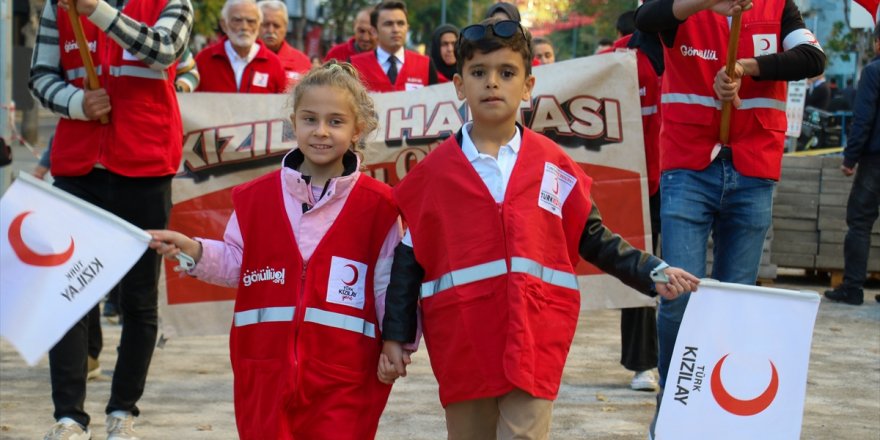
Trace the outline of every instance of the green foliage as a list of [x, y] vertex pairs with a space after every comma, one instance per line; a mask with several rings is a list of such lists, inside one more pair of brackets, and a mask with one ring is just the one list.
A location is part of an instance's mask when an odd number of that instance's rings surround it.
[[200, 0], [198, 1], [193, 1], [192, 4], [194, 11], [193, 34], [201, 34], [207, 36], [212, 36], [218, 28], [221, 10], [226, 0]]
[[617, 39], [616, 23], [619, 15], [628, 10], [635, 10], [638, 6], [638, 0], [590, 0], [573, 2], [572, 11], [588, 16], [592, 16], [596, 19], [592, 26], [582, 28], [578, 31], [573, 52], [572, 43], [572, 31], [568, 30], [554, 33], [551, 38], [555, 43], [558, 39], [564, 44], [557, 49], [557, 60], [561, 60], [594, 54], [600, 39], [607, 38], [613, 40]]
[[333, 29], [333, 42], [341, 42], [353, 35], [352, 24], [358, 12], [363, 8], [377, 2], [368, 0], [326, 0], [324, 3], [324, 8], [326, 12], [327, 19], [327, 25]]
[[861, 69], [866, 62], [871, 59], [873, 50], [871, 33], [864, 29], [851, 29], [846, 22], [838, 21], [832, 25], [832, 31], [828, 40], [823, 47], [829, 56], [834, 55], [838, 55], [842, 61], [850, 62], [851, 57], [856, 56], [857, 68]]
[[[412, 43], [429, 45], [434, 30], [441, 24], [442, 8], [442, 0], [407, 0], [408, 14]], [[446, 22], [460, 28], [468, 25], [468, 14], [469, 2], [472, 6], [472, 17], [474, 22], [480, 21], [488, 7], [496, 1], [490, 0], [446, 0]]]

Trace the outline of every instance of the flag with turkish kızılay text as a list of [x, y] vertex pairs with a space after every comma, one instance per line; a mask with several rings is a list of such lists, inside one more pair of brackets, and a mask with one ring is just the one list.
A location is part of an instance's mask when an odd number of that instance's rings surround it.
[[33, 365], [79, 320], [106, 294], [112, 289], [143, 254], [150, 239], [148, 234], [114, 215], [22, 172], [0, 200], [0, 317], [0, 334], [12, 343], [29, 365]]
[[795, 440], [800, 438], [812, 334], [820, 299], [815, 292], [787, 290], [716, 282], [704, 280], [697, 291], [691, 295], [677, 338], [667, 376], [654, 440], [763, 440]]

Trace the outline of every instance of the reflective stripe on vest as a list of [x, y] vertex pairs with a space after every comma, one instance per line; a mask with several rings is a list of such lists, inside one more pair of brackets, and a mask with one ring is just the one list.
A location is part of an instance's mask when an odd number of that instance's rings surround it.
[[[721, 109], [721, 101], [711, 97], [693, 94], [671, 93], [661, 95], [661, 102], [667, 104], [692, 104]], [[785, 111], [787, 104], [783, 101], [770, 98], [748, 98], [740, 100], [742, 103], [738, 110], [746, 110], [764, 108]], [[645, 114], [643, 107], [643, 115]]]
[[372, 338], [376, 338], [375, 325], [360, 318], [338, 313], [326, 311], [314, 308], [307, 308], [305, 314], [304, 321], [355, 332]]
[[641, 107], [641, 115], [643, 116], [647, 116], [655, 114], [659, 111], [656, 105], [655, 106], [651, 106]]
[[507, 273], [507, 266], [505, 260], [501, 259], [490, 262], [452, 271], [441, 276], [437, 279], [432, 281], [424, 282], [421, 287], [421, 298], [427, 298], [450, 288], [473, 282], [487, 279]]
[[[130, 66], [127, 65], [123, 66], [110, 66], [110, 74], [115, 77], [128, 76], [148, 79], [167, 80], [167, 73], [165, 70], [159, 71], [144, 67]], [[65, 72], [66, 76], [69, 81], [86, 77], [86, 71], [84, 67], [70, 69]], [[96, 66], [96, 75], [102, 75], [102, 66]]]
[[296, 307], [270, 307], [266, 308], [254, 309], [234, 313], [234, 327], [240, 327], [253, 324], [269, 322], [279, 322], [292, 321]]
[[[421, 289], [421, 299], [427, 298], [450, 288], [495, 277], [507, 273], [506, 260], [497, 260], [491, 262], [453, 271], [443, 275], [436, 280], [423, 283]], [[577, 278], [575, 274], [548, 268], [533, 260], [521, 257], [512, 257], [510, 273], [524, 273], [534, 276], [551, 285], [577, 290], [578, 288]]]
[[533, 260], [521, 257], [513, 257], [511, 260], [511, 272], [516, 272], [529, 274], [536, 277], [549, 284], [561, 287], [577, 290], [578, 288], [577, 278], [575, 274], [570, 273], [548, 268]]

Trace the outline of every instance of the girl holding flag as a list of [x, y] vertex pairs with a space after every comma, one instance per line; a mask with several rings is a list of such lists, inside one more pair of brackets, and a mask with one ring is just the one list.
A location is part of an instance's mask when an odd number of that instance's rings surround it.
[[401, 227], [389, 187], [359, 172], [360, 162], [354, 147], [378, 126], [373, 103], [350, 64], [332, 61], [309, 72], [293, 90], [293, 123], [299, 147], [285, 155], [281, 169], [236, 188], [233, 194], [234, 209], [222, 241], [190, 238], [174, 231], [149, 231], [153, 237], [152, 248], [169, 259], [184, 251], [197, 263], [188, 273], [210, 283], [238, 287], [230, 342], [237, 427], [241, 439], [373, 438], [391, 388], [373, 373], [379, 363], [384, 299], [394, 248], [401, 238]]

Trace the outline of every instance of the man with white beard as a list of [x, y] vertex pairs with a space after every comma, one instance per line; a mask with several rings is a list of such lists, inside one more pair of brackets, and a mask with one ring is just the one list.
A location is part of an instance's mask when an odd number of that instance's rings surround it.
[[255, 0], [227, 0], [222, 9], [220, 25], [226, 35], [221, 41], [202, 50], [196, 57], [197, 68], [201, 74], [201, 82], [197, 92], [256, 93], [282, 93], [286, 91], [287, 81], [283, 67], [278, 57], [257, 40], [262, 18], [262, 13]]

